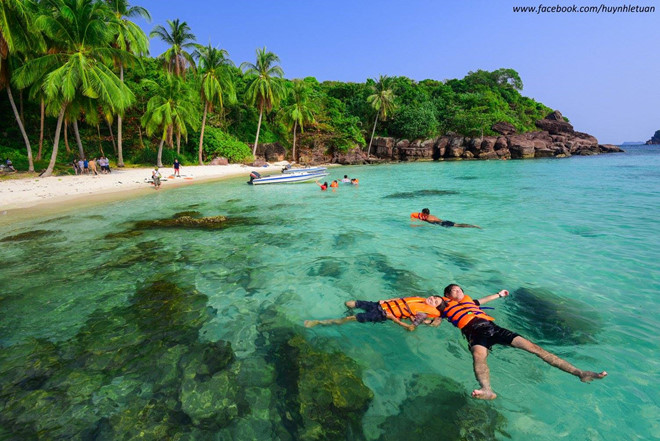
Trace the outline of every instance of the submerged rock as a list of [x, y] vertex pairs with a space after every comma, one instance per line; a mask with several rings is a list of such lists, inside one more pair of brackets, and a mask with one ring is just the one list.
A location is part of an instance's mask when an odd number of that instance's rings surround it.
[[27, 232], [21, 233], [14, 235], [5, 237], [0, 240], [0, 242], [14, 242], [31, 240], [35, 240], [47, 238], [59, 235], [63, 231], [57, 230], [34, 230]]
[[216, 431], [247, 411], [241, 392], [242, 386], [236, 380], [240, 367], [229, 344], [225, 342], [201, 342], [198, 337], [200, 328], [213, 317], [213, 311], [207, 305], [207, 297], [197, 291], [177, 285], [171, 281], [174, 275], [163, 275], [138, 289], [128, 305], [92, 314], [73, 339], [59, 343], [32, 340], [22, 344], [3, 348], [0, 355], [0, 427], [10, 431], [17, 439], [184, 439], [187, 433], [195, 433], [197, 439], [210, 439]]
[[259, 328], [264, 343], [268, 344], [269, 360], [275, 365], [277, 387], [274, 392], [279, 405], [277, 410], [290, 437], [297, 440], [332, 440], [363, 439], [362, 430], [362, 419], [373, 397], [373, 392], [362, 382], [362, 371], [355, 361], [338, 351], [328, 351], [319, 349], [318, 344], [313, 345], [300, 335], [296, 334], [291, 324], [278, 313], [272, 310], [264, 312]]
[[416, 375], [405, 385], [409, 397], [399, 405], [400, 414], [388, 417], [380, 426], [383, 432], [378, 441], [418, 440], [423, 441], [450, 440], [454, 441], [495, 440], [501, 436], [510, 437], [504, 430], [507, 420], [489, 404], [471, 399], [466, 394], [463, 386], [450, 378], [434, 375]]
[[174, 220], [182, 217], [190, 217], [197, 218], [201, 216], [201, 212], [193, 210], [188, 210], [190, 211], [184, 211], [175, 213], [173, 216]]
[[392, 198], [397, 199], [408, 199], [418, 197], [433, 196], [437, 196], [456, 195], [460, 192], [453, 190], [420, 190], [415, 192], [403, 192], [391, 194], [383, 197], [383, 198], [390, 199]]
[[227, 218], [224, 216], [217, 216], [196, 218], [186, 215], [169, 219], [138, 221], [136, 224], [136, 228], [140, 229], [163, 228], [190, 228], [207, 229], [211, 230], [224, 228]]
[[596, 309], [587, 304], [575, 299], [561, 299], [547, 289], [536, 289], [520, 288], [512, 293], [513, 301], [508, 305], [514, 311], [510, 319], [517, 323], [514, 330], [524, 336], [536, 342], [543, 342], [558, 345], [574, 345], [596, 343], [595, 337], [602, 329], [601, 320]]

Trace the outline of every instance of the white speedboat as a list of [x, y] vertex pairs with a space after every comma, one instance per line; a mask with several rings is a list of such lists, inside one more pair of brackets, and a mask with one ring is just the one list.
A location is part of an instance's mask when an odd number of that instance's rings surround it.
[[328, 168], [319, 166], [320, 167], [316, 167], [294, 168], [287, 168], [285, 167], [282, 171], [282, 173], [286, 174], [303, 172], [314, 173], [321, 172], [325, 172]]
[[250, 180], [246, 183], [253, 185], [285, 183], [292, 183], [305, 182], [320, 179], [330, 174], [324, 171], [312, 172], [295, 172], [285, 173], [278, 175], [261, 176], [258, 172], [254, 171], [250, 173]]

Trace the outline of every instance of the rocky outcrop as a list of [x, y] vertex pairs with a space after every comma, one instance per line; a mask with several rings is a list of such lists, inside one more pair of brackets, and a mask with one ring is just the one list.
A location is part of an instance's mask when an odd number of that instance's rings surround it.
[[[263, 158], [268, 162], [279, 162], [285, 160], [286, 154], [286, 150], [283, 146], [278, 143], [268, 143], [264, 144], [258, 144], [256, 151], [256, 156]], [[250, 148], [253, 148], [253, 145], [250, 145]]]
[[574, 155], [593, 155], [603, 153], [623, 152], [620, 148], [614, 145], [601, 145], [596, 138], [588, 134], [575, 131], [572, 125], [565, 120], [559, 111], [554, 111], [545, 118], [536, 122], [539, 131], [523, 133], [517, 133], [515, 127], [509, 123], [503, 122], [492, 125], [493, 130], [501, 136], [468, 137], [453, 135], [449, 135], [427, 140], [397, 140], [393, 138], [374, 138], [374, 153], [378, 158], [397, 161], [453, 159], [523, 159], [557, 157], [568, 157]]
[[[500, 135], [477, 137], [467, 137], [459, 135], [447, 135], [431, 139], [419, 139], [415, 140], [380, 137], [374, 138], [371, 148], [371, 157], [367, 157], [366, 153], [359, 145], [347, 152], [335, 151], [329, 154], [327, 145], [320, 142], [314, 144], [313, 148], [301, 148], [298, 163], [305, 164], [336, 163], [345, 165], [392, 161], [401, 161], [467, 159], [489, 160], [494, 159], [522, 159], [595, 155], [602, 153], [624, 152], [617, 146], [609, 144], [601, 145], [596, 138], [586, 133], [575, 131], [572, 125], [566, 121], [559, 111], [555, 111], [535, 123], [538, 131], [523, 133], [518, 133], [513, 125], [507, 122], [498, 122], [490, 128]], [[263, 158], [263, 154], [275, 154], [265, 147], [277, 144], [259, 145], [257, 155]], [[655, 134], [658, 138], [655, 142], [660, 144], [660, 130]], [[268, 159], [272, 156], [266, 156], [266, 160], [274, 161], [282, 159]]]
[[660, 130], [657, 130], [651, 139], [646, 142], [645, 144], [648, 145], [660, 145]]
[[216, 157], [208, 164], [211, 165], [228, 165], [229, 163], [228, 159], [224, 157]]

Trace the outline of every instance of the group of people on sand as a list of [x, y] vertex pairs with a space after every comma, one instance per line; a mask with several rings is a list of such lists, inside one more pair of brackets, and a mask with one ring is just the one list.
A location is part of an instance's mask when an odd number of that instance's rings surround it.
[[101, 168], [101, 173], [104, 174], [110, 173], [109, 159], [104, 156], [99, 157], [101, 158], [94, 158], [90, 160], [83, 158], [74, 159], [72, 162], [72, 166], [76, 175], [90, 174], [99, 175], [97, 166]]
[[478, 399], [491, 400], [497, 397], [491, 386], [487, 356], [492, 346], [498, 344], [525, 350], [537, 356], [550, 365], [577, 377], [583, 382], [605, 378], [607, 371], [597, 372], [581, 370], [516, 333], [495, 324], [494, 319], [483, 311], [482, 306], [491, 301], [509, 296], [509, 292], [505, 289], [477, 300], [465, 294], [458, 284], [451, 284], [445, 287], [442, 296], [396, 298], [374, 302], [361, 300], [351, 300], [344, 303], [349, 309], [358, 308], [365, 311], [344, 318], [321, 320], [308, 320], [303, 323], [309, 328], [319, 325], [337, 325], [355, 321], [364, 323], [390, 320], [413, 332], [419, 324], [426, 324], [437, 328], [444, 318], [460, 330], [467, 340], [472, 355], [474, 374], [481, 387], [472, 391], [472, 397]]
[[[321, 189], [321, 191], [325, 191], [329, 188], [333, 188], [334, 189], [339, 187], [339, 181], [335, 180], [334, 179], [330, 185], [329, 186], [327, 181], [322, 184], [321, 185], [320, 180], [317, 180], [316, 183]], [[354, 185], [355, 186], [359, 185], [359, 180], [356, 178], [351, 178], [349, 179], [347, 175], [344, 175], [344, 177], [341, 181], [341, 183]]]

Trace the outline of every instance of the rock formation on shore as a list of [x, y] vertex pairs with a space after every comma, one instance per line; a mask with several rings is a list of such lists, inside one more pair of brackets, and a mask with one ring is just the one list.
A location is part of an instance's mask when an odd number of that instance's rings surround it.
[[645, 144], [648, 145], [660, 145], [660, 130], [657, 130], [651, 139], [646, 142]]
[[574, 155], [594, 155], [602, 153], [623, 152], [618, 146], [598, 143], [596, 138], [588, 134], [575, 131], [572, 125], [565, 120], [559, 111], [555, 111], [542, 120], [535, 122], [540, 131], [517, 134], [514, 126], [503, 121], [492, 126], [492, 130], [500, 134], [497, 136], [469, 137], [449, 135], [427, 140], [397, 140], [393, 138], [375, 138], [373, 147], [376, 158], [405, 161], [424, 159], [521, 159], [551, 157], [568, 157]]
[[[329, 152], [321, 145], [315, 145], [314, 148], [300, 149], [299, 162], [306, 164], [333, 163], [348, 164], [361, 164], [373, 162], [396, 161], [467, 159], [520, 159], [554, 157], [569, 157], [575, 155], [594, 155], [602, 153], [624, 152], [618, 146], [607, 144], [599, 144], [596, 138], [588, 134], [575, 131], [572, 125], [566, 121], [559, 111], [555, 111], [535, 123], [539, 131], [524, 133], [518, 133], [512, 124], [505, 122], [496, 123], [491, 128], [498, 136], [469, 137], [458, 135], [447, 135], [435, 138], [411, 140], [388, 137], [374, 137], [372, 148], [373, 156], [368, 159], [365, 151], [359, 147], [345, 152]], [[284, 160], [286, 152], [283, 147], [277, 144], [259, 145], [257, 156], [271, 162]]]

